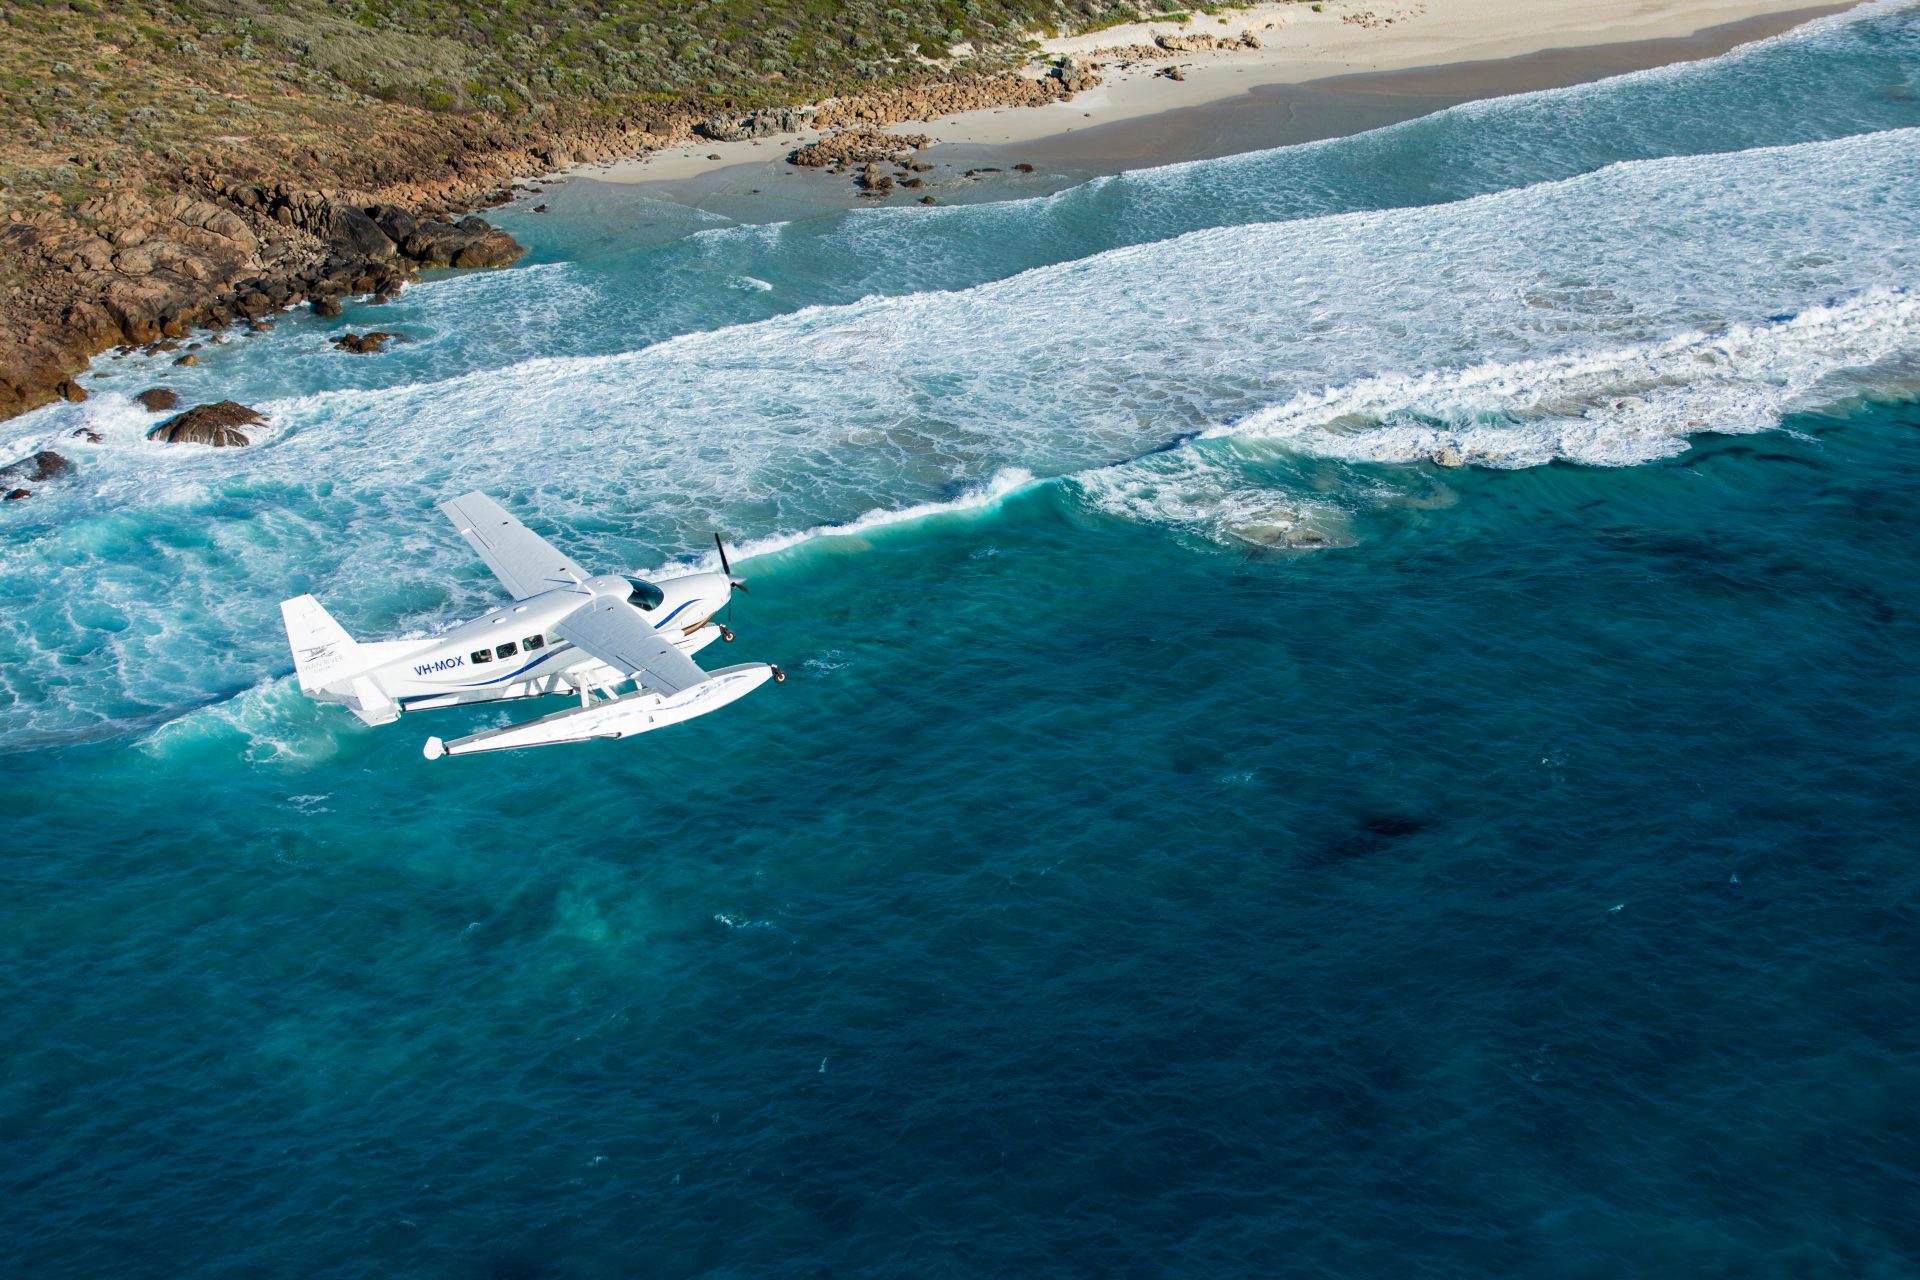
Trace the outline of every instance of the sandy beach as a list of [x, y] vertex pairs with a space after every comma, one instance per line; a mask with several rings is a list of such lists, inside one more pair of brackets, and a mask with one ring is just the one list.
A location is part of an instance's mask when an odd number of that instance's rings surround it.
[[[1044, 74], [1049, 60], [1069, 55], [1098, 65], [1102, 83], [1049, 106], [993, 108], [893, 126], [894, 132], [923, 134], [933, 140], [926, 157], [942, 170], [989, 167], [1022, 160], [1049, 168], [1056, 179], [1074, 177], [1304, 141], [1378, 127], [1460, 101], [1571, 84], [1666, 63], [1709, 57], [1848, 5], [1810, 7], [1792, 0], [1688, 0], [1664, 6], [1641, 0], [1548, 0], [1521, 8], [1491, 0], [1430, 0], [1385, 4], [1327, 0], [1323, 4], [1267, 3], [1217, 17], [1196, 13], [1181, 21], [1130, 24], [1046, 42], [1030, 73]], [[576, 168], [564, 176], [646, 186], [649, 194], [701, 204], [725, 195], [761, 195], [766, 180], [800, 175], [782, 162], [788, 151], [821, 135], [804, 132], [731, 143], [700, 141], [620, 161]], [[1168, 37], [1254, 38], [1244, 46], [1149, 58], [1118, 52]], [[783, 193], [841, 203], [825, 181], [782, 186]]]

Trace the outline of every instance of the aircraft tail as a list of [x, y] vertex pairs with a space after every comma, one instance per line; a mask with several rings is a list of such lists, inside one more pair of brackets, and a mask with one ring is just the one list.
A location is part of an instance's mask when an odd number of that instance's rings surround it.
[[298, 681], [303, 692], [312, 695], [344, 682], [366, 665], [359, 652], [361, 647], [311, 594], [282, 601], [281, 610], [295, 664]]

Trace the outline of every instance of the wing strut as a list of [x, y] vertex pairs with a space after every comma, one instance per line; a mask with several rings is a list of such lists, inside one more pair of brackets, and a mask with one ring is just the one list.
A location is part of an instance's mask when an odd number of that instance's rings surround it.
[[552, 625], [553, 632], [650, 689], [671, 696], [702, 682], [708, 674], [655, 630], [640, 611], [624, 600], [602, 595]]

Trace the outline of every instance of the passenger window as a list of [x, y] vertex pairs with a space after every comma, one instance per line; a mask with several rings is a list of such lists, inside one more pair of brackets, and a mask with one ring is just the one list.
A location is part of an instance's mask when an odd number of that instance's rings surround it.
[[539, 635], [524, 638], [523, 647], [530, 652], [538, 650], [544, 647], [546, 642], [543, 636]]
[[483, 649], [471, 653], [471, 662], [477, 665], [491, 662], [493, 658], [491, 649]]
[[513, 656], [518, 652], [518, 646], [512, 642], [504, 642], [496, 647], [496, 656], [503, 660]]

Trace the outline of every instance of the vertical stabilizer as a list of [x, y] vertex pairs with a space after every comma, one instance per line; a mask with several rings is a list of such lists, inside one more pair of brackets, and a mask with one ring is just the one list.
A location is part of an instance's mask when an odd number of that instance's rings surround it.
[[310, 695], [321, 691], [331, 684], [339, 684], [363, 665], [358, 660], [359, 645], [311, 594], [283, 601], [281, 609], [301, 689]]

